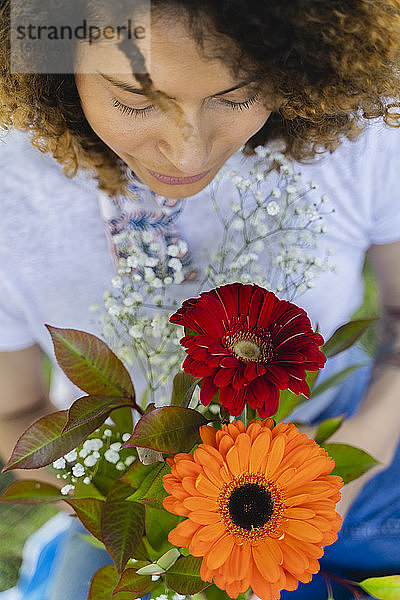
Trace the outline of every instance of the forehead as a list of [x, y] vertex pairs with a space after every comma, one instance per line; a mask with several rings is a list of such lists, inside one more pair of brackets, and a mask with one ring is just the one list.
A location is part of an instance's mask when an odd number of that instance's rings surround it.
[[[159, 18], [152, 19], [149, 35], [145, 40], [136, 40], [136, 44], [144, 58], [146, 66], [155, 87], [170, 96], [176, 96], [178, 91], [194, 93], [201, 93], [204, 97], [214, 94], [217, 90], [228, 89], [238, 83], [240, 77], [234, 75], [228, 65], [220, 59], [215, 57], [217, 53], [223, 56], [226, 52], [226, 42], [212, 36], [204, 41], [203, 50], [199, 47], [190, 30], [183, 20], [177, 21]], [[104, 73], [116, 79], [133, 84], [138, 83], [132, 74], [133, 68], [127, 53], [135, 55], [135, 42], [126, 41], [130, 45], [125, 53], [116, 41], [110, 40], [92, 44], [80, 44], [77, 56], [76, 71], [82, 73]]]

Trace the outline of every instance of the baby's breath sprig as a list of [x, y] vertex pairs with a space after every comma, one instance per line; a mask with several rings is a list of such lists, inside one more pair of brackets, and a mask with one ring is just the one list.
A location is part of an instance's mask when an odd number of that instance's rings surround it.
[[102, 469], [107, 462], [115, 471], [116, 478], [129, 468], [138, 457], [133, 449], [122, 449], [122, 444], [130, 438], [131, 434], [129, 432], [122, 434], [112, 425], [104, 425], [97, 430], [92, 434], [80, 445], [52, 463], [53, 468], [57, 471], [57, 478], [65, 481], [66, 483], [61, 489], [61, 494], [65, 495], [69, 495], [73, 492], [78, 481], [82, 481], [83, 484], [88, 485], [94, 480], [100, 466]]
[[[304, 185], [301, 176], [276, 146], [256, 148], [256, 157], [246, 175], [223, 167], [210, 186], [212, 207], [222, 227], [221, 241], [216, 250], [210, 254], [207, 266], [193, 265], [201, 268], [198, 289], [198, 293], [210, 288], [233, 282], [254, 283], [275, 292], [279, 296], [291, 300], [313, 287], [321, 272], [332, 270], [329, 251], [321, 251], [319, 245], [321, 236], [327, 232], [325, 217], [332, 212], [326, 194], [318, 195], [318, 184], [312, 181]], [[153, 401], [158, 407], [169, 402], [171, 374], [179, 369], [185, 355], [179, 343], [182, 331], [169, 323], [169, 315], [176, 310], [176, 285], [184, 281], [185, 266], [181, 259], [188, 250], [186, 243], [181, 240], [161, 248], [149, 231], [135, 230], [113, 236], [119, 255], [119, 273], [112, 281], [113, 290], [105, 292], [104, 301], [106, 311], [101, 317], [106, 340], [123, 361], [130, 367], [139, 366], [147, 385], [144, 404]], [[230, 206], [222, 208], [219, 203], [222, 194], [217, 192], [222, 179], [226, 180], [227, 175], [232, 183]]]

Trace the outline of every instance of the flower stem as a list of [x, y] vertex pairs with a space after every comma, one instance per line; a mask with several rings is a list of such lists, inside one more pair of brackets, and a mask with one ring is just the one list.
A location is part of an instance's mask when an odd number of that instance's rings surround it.
[[230, 417], [228, 409], [226, 407], [220, 406], [220, 413], [221, 423], [224, 424], [229, 424], [229, 417]]

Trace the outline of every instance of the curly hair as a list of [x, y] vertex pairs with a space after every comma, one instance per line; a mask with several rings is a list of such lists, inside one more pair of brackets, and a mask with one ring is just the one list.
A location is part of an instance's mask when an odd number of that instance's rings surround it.
[[[253, 71], [258, 80], [265, 83], [265, 104], [273, 96], [276, 100], [276, 107], [262, 129], [247, 142], [246, 151], [251, 154], [257, 145], [263, 145], [274, 139], [284, 140], [286, 156], [303, 162], [324, 151], [333, 151], [344, 138], [353, 139], [362, 131], [368, 119], [382, 117], [388, 125], [399, 126], [400, 115], [396, 110], [400, 96], [400, 0], [267, 0], [201, 0], [151, 0], [152, 10], [160, 13], [173, 12], [183, 15], [200, 49], [204, 51], [205, 39], [232, 41], [230, 50], [222, 43], [220, 53], [215, 55], [234, 71], [245, 68]], [[10, 35], [10, 0], [0, 0], [0, 126], [6, 129], [14, 127], [31, 132], [31, 143], [43, 152], [51, 152], [55, 159], [64, 166], [64, 173], [72, 178], [80, 168], [94, 170], [100, 188], [113, 195], [122, 191], [124, 182], [119, 158], [92, 130], [83, 112], [73, 73], [60, 74], [44, 73], [12, 73], [11, 66]], [[151, 78], [142, 77], [142, 86], [151, 92]]]

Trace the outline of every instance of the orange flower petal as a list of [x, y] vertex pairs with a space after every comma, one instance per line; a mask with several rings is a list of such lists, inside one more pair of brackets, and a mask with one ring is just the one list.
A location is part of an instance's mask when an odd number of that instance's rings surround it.
[[210, 511], [197, 510], [189, 513], [189, 518], [193, 521], [202, 525], [206, 525], [220, 523], [221, 519], [218, 513]]
[[169, 532], [168, 536], [168, 540], [173, 544], [177, 546], [183, 546], [188, 547], [191, 540], [196, 531], [202, 526], [198, 524], [193, 522], [188, 519], [186, 519], [178, 524], [174, 529]]
[[268, 544], [262, 543], [256, 546], [252, 546], [251, 550], [256, 566], [263, 578], [270, 582], [274, 582], [278, 580], [281, 576], [281, 570], [277, 564], [269, 548]]
[[279, 596], [273, 594], [271, 585], [260, 573], [254, 564], [253, 568], [253, 572], [251, 578], [251, 586], [252, 590], [256, 596], [262, 600], [278, 600]]
[[233, 537], [229, 534], [226, 533], [218, 539], [214, 544], [206, 557], [208, 568], [216, 569], [223, 565], [232, 551], [234, 545], [234, 541]]
[[247, 472], [249, 469], [249, 455], [251, 447], [251, 443], [250, 438], [246, 433], [240, 433], [236, 440], [236, 445], [238, 452], [240, 467], [241, 472]]
[[237, 424], [238, 424], [238, 421], [233, 421], [233, 422], [227, 425], [227, 431], [233, 440], [236, 440], [241, 431]]
[[232, 474], [232, 475], [237, 476], [241, 474], [242, 472], [240, 465], [239, 456], [238, 450], [236, 446], [232, 446], [227, 453], [225, 460]]
[[323, 536], [322, 532], [318, 528], [314, 526], [310, 523], [299, 520], [291, 519], [285, 524], [286, 533], [300, 540], [308, 541], [313, 542], [319, 542], [322, 540]]
[[[198, 539], [202, 541], [213, 542], [218, 539], [222, 537], [226, 534], [226, 529], [223, 523], [219, 519], [219, 522], [210, 524], [205, 526], [201, 528], [198, 535]], [[216, 566], [212, 568], [217, 568]]]
[[284, 455], [286, 442], [284, 436], [280, 435], [273, 440], [270, 447], [265, 469], [265, 473], [267, 477], [271, 477], [275, 472], [277, 470]]
[[189, 496], [187, 497], [190, 497], [194, 495], [197, 495], [197, 491], [194, 484], [195, 484], [195, 479], [191, 477], [184, 477], [182, 480], [182, 486], [185, 491]]
[[201, 473], [196, 479], [195, 486], [199, 493], [207, 497], [211, 497], [216, 498], [219, 496], [219, 489], [207, 478]]
[[177, 515], [183, 516], [187, 516], [190, 511], [184, 507], [182, 503], [178, 500], [172, 496], [167, 496], [163, 501], [163, 506], [167, 511]]
[[203, 466], [203, 471], [206, 476], [212, 483], [218, 487], [222, 486], [221, 485], [221, 477], [220, 470], [221, 470], [217, 463], [211, 467], [211, 465], [205, 466]]
[[196, 477], [201, 471], [201, 466], [192, 461], [184, 460], [180, 460], [175, 463], [175, 467], [177, 475], [181, 478], [186, 477]]
[[256, 473], [261, 471], [261, 466], [269, 449], [272, 436], [270, 430], [266, 430], [259, 434], [253, 443], [250, 451], [249, 464], [249, 468], [251, 473]]
[[[316, 514], [313, 510], [301, 507], [292, 507], [294, 508], [289, 508], [285, 510], [284, 516], [290, 518], [304, 520], [302, 519], [307, 520], [312, 518], [316, 516]], [[185, 505], [185, 500], [184, 503]]]
[[232, 438], [227, 435], [224, 435], [221, 439], [220, 443], [219, 444], [219, 451], [224, 458], [225, 458], [226, 455], [229, 449], [234, 445], [234, 440], [233, 442]]
[[196, 496], [194, 497], [189, 497], [184, 500], [183, 503], [184, 506], [192, 511], [196, 510], [217, 511], [217, 503], [215, 499], [206, 498], [202, 496]]
[[301, 504], [307, 501], [308, 503], [310, 496], [307, 494], [296, 494], [296, 495], [289, 497], [285, 499], [285, 506], [289, 507]]
[[216, 448], [217, 447], [216, 440], [216, 429], [213, 427], [208, 425], [204, 425], [199, 428], [199, 430], [200, 436], [204, 444], [208, 444]]

